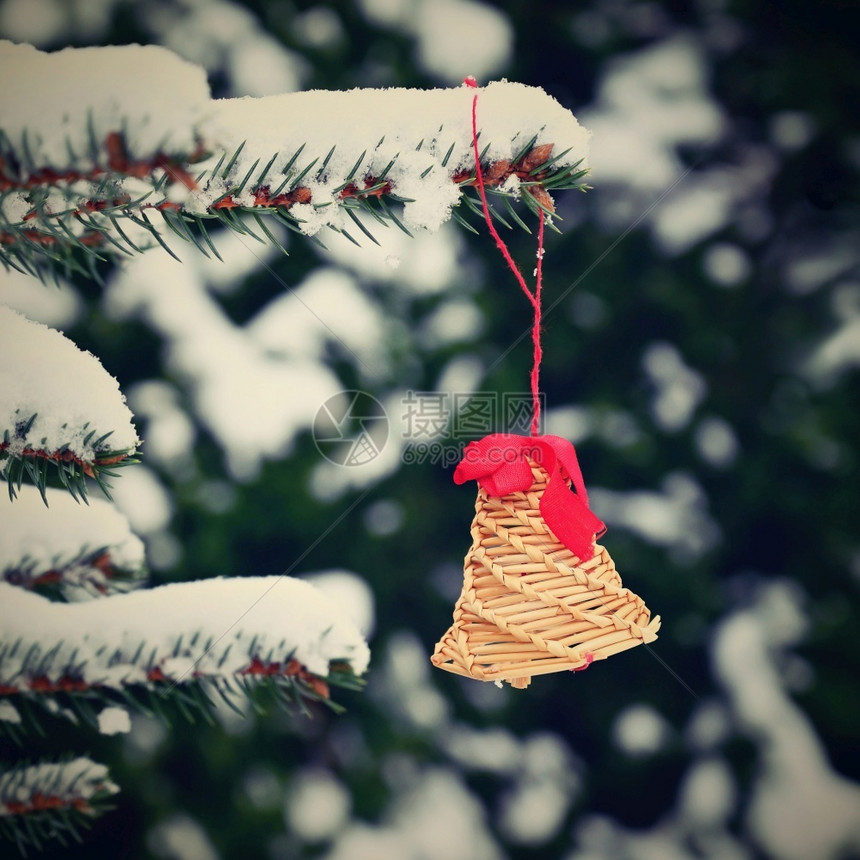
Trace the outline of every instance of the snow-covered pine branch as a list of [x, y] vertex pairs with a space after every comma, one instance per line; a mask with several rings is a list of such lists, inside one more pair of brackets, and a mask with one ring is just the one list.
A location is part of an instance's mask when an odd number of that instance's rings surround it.
[[65, 761], [30, 765], [18, 764], [0, 775], [0, 834], [18, 845], [20, 851], [28, 847], [40, 848], [42, 840], [56, 839], [65, 845], [70, 840], [66, 837], [78, 838], [78, 832], [87, 822], [105, 810], [104, 801], [119, 791], [118, 786], [110, 780], [107, 768], [85, 757], [80, 757]]
[[10, 498], [14, 496], [27, 475], [40, 490], [45, 491], [49, 468], [56, 469], [63, 484], [73, 495], [87, 499], [87, 476], [94, 478], [109, 496], [104, 477], [112, 475], [110, 468], [134, 462], [133, 455], [139, 443], [130, 412], [116, 380], [108, 374], [95, 356], [81, 350], [58, 331], [30, 320], [7, 307], [0, 306], [0, 366], [0, 469], [0, 477], [7, 481]]
[[[206, 693], [251, 693], [257, 684], [266, 683], [288, 704], [306, 699], [329, 699], [328, 682], [354, 686], [367, 667], [370, 653], [362, 635], [341, 607], [308, 582], [284, 576], [216, 579], [171, 584], [80, 603], [56, 603], [23, 589], [0, 582], [0, 616], [4, 638], [0, 648], [0, 695], [17, 705], [54, 703], [48, 707], [76, 707], [90, 699], [144, 704], [135, 694], [139, 690], [181, 696], [186, 687], [204, 708]], [[93, 712], [79, 709], [79, 715], [93, 722]]]
[[487, 186], [500, 200], [493, 213], [503, 221], [524, 225], [511, 202], [519, 199], [532, 209], [554, 210], [550, 189], [584, 187], [589, 134], [570, 113], [541, 89], [503, 81], [479, 89], [311, 91], [258, 98], [211, 100], [204, 71], [160, 47], [139, 45], [65, 50], [51, 54], [8, 42], [0, 43], [0, 71], [14, 83], [0, 95], [0, 256], [11, 266], [35, 272], [42, 257], [62, 266], [78, 268], [107, 253], [132, 253], [161, 242], [164, 225], [206, 253], [215, 253], [204, 225], [217, 222], [275, 243], [261, 215], [268, 215], [309, 237], [325, 227], [373, 239], [367, 224], [435, 230], [452, 216], [464, 223], [463, 210], [481, 211], [467, 191], [475, 182], [470, 103], [477, 91], [479, 139]]
[[36, 487], [22, 486], [15, 501], [0, 495], [0, 580], [50, 596], [57, 595], [68, 601], [81, 601], [127, 591], [143, 584], [145, 575], [143, 542], [131, 532], [127, 518], [109, 502], [94, 497], [88, 506], [82, 506], [63, 490], [47, 489], [45, 505]]

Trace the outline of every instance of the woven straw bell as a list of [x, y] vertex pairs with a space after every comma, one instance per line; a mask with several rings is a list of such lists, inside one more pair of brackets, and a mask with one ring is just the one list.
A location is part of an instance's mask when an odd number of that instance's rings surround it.
[[[439, 668], [482, 681], [506, 681], [516, 688], [526, 688], [534, 675], [585, 668], [592, 662], [656, 639], [661, 620], [651, 615], [643, 600], [624, 586], [606, 549], [594, 543], [594, 531], [602, 531], [602, 524], [589, 512], [575, 458], [559, 469], [552, 454], [540, 464], [527, 455], [519, 458], [519, 483], [530, 480], [529, 488], [493, 496], [484, 486], [493, 482], [481, 480], [471, 530], [472, 544], [465, 558], [463, 590], [455, 606], [453, 624], [437, 643], [431, 662]], [[562, 481], [551, 495], [558, 496], [560, 489], [579, 503], [579, 518], [586, 521], [591, 534], [586, 544], [569, 539], [563, 544], [544, 517], [547, 513], [561, 533], [564, 520], [542, 503], [550, 480]], [[521, 440], [527, 437], [496, 436], [489, 439]], [[570, 491], [571, 477], [581, 493]], [[477, 476], [469, 473], [457, 482]], [[538, 437], [546, 441], [559, 437]], [[570, 549], [572, 542], [580, 555]]]

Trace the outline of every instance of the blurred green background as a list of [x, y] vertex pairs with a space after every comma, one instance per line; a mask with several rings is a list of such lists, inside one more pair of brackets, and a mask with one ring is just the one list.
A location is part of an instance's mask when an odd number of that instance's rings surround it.
[[[451, 463], [401, 463], [396, 421], [406, 392], [503, 394], [527, 390], [531, 348], [523, 334], [528, 307], [490, 239], [450, 225], [434, 236], [388, 236], [382, 253], [323, 236], [329, 251], [289, 238], [289, 257], [222, 236], [223, 266], [185, 253], [182, 267], [156, 250], [99, 286], [81, 281], [58, 291], [0, 273], [0, 298], [63, 330], [120, 380], [145, 440], [143, 463], [117, 480], [116, 499], [145, 541], [154, 581], [347, 570], [359, 596], [373, 594], [372, 666], [365, 693], [335, 692], [347, 715], [220, 715], [218, 728], [135, 718], [129, 736], [102, 737], [56, 724], [37, 751], [84, 751], [107, 764], [122, 789], [115, 811], [96, 822], [84, 846], [55, 856], [365, 860], [641, 860], [683, 858], [819, 860], [860, 857], [860, 652], [856, 646], [860, 565], [858, 478], [860, 327], [860, 71], [856, 2], [473, 2], [469, 0], [362, 0], [328, 3], [220, 0], [6, 0], [0, 4], [0, 36], [45, 48], [137, 42], [161, 44], [206, 67], [215, 97], [319, 88], [456, 86], [465, 74], [542, 86], [592, 130], [592, 192], [557, 194], [561, 233], [547, 238], [543, 386], [547, 430], [574, 440], [596, 512], [610, 525], [605, 543], [627, 585], [664, 619], [659, 640], [576, 674], [544, 675], [524, 692], [466, 681], [429, 668], [429, 653], [450, 622], [473, 512], [474, 486], [454, 487]], [[368, 391], [387, 407], [395, 436], [375, 464], [351, 469], [324, 462], [309, 429], [321, 399], [302, 381], [302, 367], [335, 375], [341, 388]], [[286, 290], [261, 264], [327, 312], [324, 331], [299, 303], [274, 305]], [[265, 339], [278, 319], [307, 337], [304, 356]], [[505, 236], [527, 270], [535, 240], [520, 230]], [[265, 419], [275, 400], [290, 419], [272, 428]], [[183, 325], [164, 324], [168, 307]]]

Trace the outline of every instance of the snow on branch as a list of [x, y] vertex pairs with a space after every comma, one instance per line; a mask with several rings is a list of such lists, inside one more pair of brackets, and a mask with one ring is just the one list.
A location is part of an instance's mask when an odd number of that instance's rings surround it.
[[108, 495], [105, 477], [113, 474], [107, 467], [124, 465], [130, 462], [139, 443], [130, 412], [116, 380], [106, 372], [96, 357], [81, 350], [59, 332], [29, 320], [7, 307], [0, 305], [0, 378], [4, 379], [0, 392], [0, 477], [7, 481], [10, 498], [14, 498], [26, 475], [44, 493], [50, 467], [56, 469], [63, 484], [73, 495], [87, 499], [86, 477], [94, 478]]
[[78, 840], [78, 832], [87, 822], [105, 810], [104, 801], [119, 791], [118, 786], [109, 779], [107, 767], [84, 757], [79, 757], [65, 761], [32, 765], [20, 764], [0, 774], [0, 835], [18, 844], [19, 850], [32, 846], [39, 849], [42, 841], [54, 838], [66, 844], [66, 835]]
[[143, 542], [131, 532], [127, 518], [110, 503], [100, 499], [91, 499], [89, 506], [82, 506], [62, 490], [46, 489], [46, 507], [36, 487], [22, 486], [15, 501], [0, 497], [0, 519], [4, 523], [0, 535], [0, 580], [50, 596], [58, 595], [68, 601], [79, 601], [127, 591], [143, 584], [145, 573]]
[[[217, 165], [207, 171], [205, 184], [197, 194], [190, 194], [186, 206], [192, 212], [199, 207], [268, 206], [289, 188], [295, 197], [289, 208], [301, 231], [312, 236], [324, 226], [347, 226], [350, 206], [360, 199], [390, 197], [404, 203], [402, 220], [407, 228], [437, 230], [460, 200], [463, 186], [475, 183], [470, 109], [475, 89], [464, 87], [441, 90], [390, 89], [386, 90], [314, 91], [253, 99], [215, 101], [215, 109], [202, 127], [204, 136], [235, 157], [226, 171]], [[588, 134], [571, 114], [540, 89], [509, 82], [495, 82], [479, 91], [479, 142], [489, 185], [512, 194], [527, 191], [537, 196], [546, 170], [582, 167], [587, 154]], [[537, 198], [552, 206], [548, 195]]]
[[32, 272], [40, 255], [68, 268], [90, 266], [106, 252], [132, 253], [159, 242], [164, 226], [216, 257], [204, 225], [213, 221], [276, 243], [260, 215], [272, 216], [300, 234], [312, 236], [325, 226], [374, 240], [367, 223], [434, 230], [451, 217], [464, 222], [459, 210], [481, 211], [468, 189], [476, 183], [471, 131], [471, 99], [477, 91], [479, 140], [486, 183], [502, 205], [492, 213], [505, 223], [525, 226], [511, 202], [520, 198], [532, 210], [554, 211], [551, 189], [584, 188], [589, 135], [570, 112], [539, 88], [503, 81], [478, 89], [313, 91], [258, 98], [211, 100], [203, 71], [156, 45], [69, 49], [51, 54], [8, 42], [0, 43], [0, 67], [13, 71], [17, 86], [0, 95], [0, 254], [7, 264]]
[[0, 582], [0, 612], [3, 639], [0, 645], [0, 694], [25, 702], [52, 701], [74, 705], [74, 695], [91, 693], [136, 705], [140, 701], [124, 694], [137, 687], [180, 695], [183, 686], [196, 684], [195, 691], [248, 692], [257, 683], [273, 681], [288, 703], [304, 698], [329, 700], [328, 681], [354, 687], [369, 663], [369, 651], [363, 637], [341, 607], [308, 582], [287, 577], [245, 577], [177, 583], [75, 604], [53, 603], [37, 594]]
[[138, 160], [156, 153], [187, 153], [196, 147], [194, 128], [210, 97], [205, 69], [186, 61], [167, 49], [135, 45], [63, 50], [53, 53], [41, 52], [29, 44], [0, 43], [0, 70], [10, 85], [4, 88], [2, 99], [2, 127], [7, 138], [21, 156], [20, 168], [30, 180], [47, 179], [36, 172], [40, 166], [71, 170], [97, 155], [107, 132], [121, 132], [132, 156]]

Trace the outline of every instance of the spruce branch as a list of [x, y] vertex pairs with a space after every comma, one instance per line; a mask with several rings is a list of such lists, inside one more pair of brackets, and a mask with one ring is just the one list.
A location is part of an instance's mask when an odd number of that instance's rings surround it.
[[0, 350], [0, 375], [6, 380], [0, 392], [0, 479], [6, 480], [9, 498], [15, 498], [26, 479], [38, 488], [46, 505], [48, 483], [52, 474], [75, 499], [87, 500], [87, 478], [93, 479], [109, 498], [109, 478], [115, 476], [115, 469], [136, 462], [135, 453], [139, 441], [117, 382], [92, 354], [83, 352], [59, 332], [29, 320], [7, 307], [0, 306], [0, 342], [15, 344], [15, 350]]
[[[380, 223], [407, 230], [436, 229], [449, 217], [466, 224], [462, 207], [476, 182], [469, 123], [470, 89], [317, 91], [253, 99], [211, 100], [204, 88], [205, 74], [160, 47], [84, 48], [55, 55], [7, 44], [0, 51], [16, 60], [21, 76], [44, 80], [64, 73], [78, 80], [79, 104], [61, 106], [65, 114], [78, 111], [64, 126], [50, 111], [60, 109], [53, 93], [27, 93], [44, 111], [34, 114], [31, 106], [0, 105], [0, 258], [8, 266], [43, 276], [51, 270], [97, 273], [99, 262], [159, 245], [174, 254], [165, 237], [168, 233], [208, 254], [207, 222], [272, 242], [271, 230], [253, 233], [269, 216], [307, 238], [327, 227], [358, 241], [376, 241], [355, 213], [364, 210]], [[585, 187], [588, 134], [565, 109], [539, 89], [501, 81], [480, 89], [481, 161], [487, 187], [507, 205], [554, 213], [550, 191]], [[169, 69], [172, 103], [167, 107], [157, 86]], [[510, 227], [526, 224], [493, 208], [491, 213]], [[132, 104], [127, 88], [135, 87], [139, 100]]]
[[110, 809], [108, 799], [119, 791], [118, 786], [110, 780], [107, 768], [85, 757], [79, 757], [53, 763], [17, 764], [0, 773], [0, 838], [15, 844], [21, 854], [25, 855], [28, 848], [42, 849], [44, 843], [58, 841], [63, 845], [68, 845], [70, 840], [81, 841], [80, 831], [89, 827], [92, 820]]
[[[75, 604], [53, 603], [38, 595], [0, 581], [0, 598], [8, 615], [0, 645], [0, 693], [26, 721], [38, 723], [38, 713], [46, 711], [96, 726], [98, 709], [108, 704], [125, 704], [147, 712], [163, 713], [165, 701], [174, 701], [189, 714], [208, 713], [214, 697], [231, 700], [244, 695], [258, 703], [262, 695], [291, 708], [314, 700], [330, 704], [330, 686], [357, 686], [369, 659], [365, 642], [350, 620], [312, 584], [287, 577], [248, 577], [177, 583]], [[0, 721], [0, 730], [16, 726], [21, 720]]]
[[32, 590], [52, 599], [63, 600], [81, 599], [80, 595], [87, 595], [84, 599], [92, 597], [104, 596], [110, 593], [122, 593], [141, 584], [140, 571], [128, 571], [116, 566], [107, 546], [101, 546], [94, 549], [84, 548], [79, 555], [66, 558], [58, 558], [49, 566], [41, 565], [30, 556], [24, 556], [17, 565], [0, 570], [0, 578], [10, 584]]
[[44, 675], [34, 677], [28, 690], [15, 689], [0, 682], [0, 710], [7, 708], [6, 716], [0, 711], [0, 736], [4, 735], [20, 746], [24, 745], [24, 736], [33, 731], [44, 733], [49, 719], [58, 717], [92, 730], [100, 730], [100, 715], [107, 709], [120, 707], [158, 719], [171, 726], [175, 714], [193, 724], [204, 722], [214, 725], [218, 705], [223, 704], [242, 716], [241, 702], [248, 701], [256, 713], [263, 714], [274, 707], [290, 713], [312, 714], [310, 706], [316, 702], [336, 713], [343, 713], [344, 708], [332, 699], [331, 687], [361, 691], [365, 682], [344, 662], [333, 661], [327, 675], [312, 673], [295, 659], [267, 663], [253, 657], [244, 669], [234, 675], [195, 677], [178, 681], [169, 679], [156, 669], [148, 672], [145, 681], [124, 683], [113, 686], [98, 683], [88, 684], [71, 676], [52, 681]]
[[4, 526], [0, 534], [0, 579], [13, 585], [35, 591], [49, 598], [70, 601], [80, 601], [128, 591], [143, 584], [146, 574], [143, 543], [131, 531], [127, 519], [109, 502], [94, 497], [88, 506], [81, 506], [63, 490], [46, 489], [46, 506], [37, 487], [23, 486], [14, 502], [0, 495], [0, 517]]

